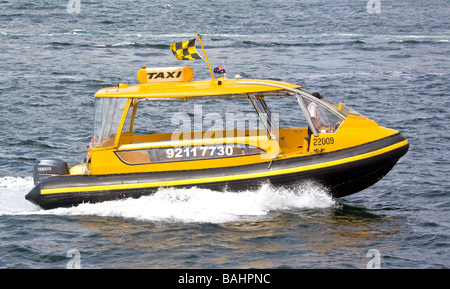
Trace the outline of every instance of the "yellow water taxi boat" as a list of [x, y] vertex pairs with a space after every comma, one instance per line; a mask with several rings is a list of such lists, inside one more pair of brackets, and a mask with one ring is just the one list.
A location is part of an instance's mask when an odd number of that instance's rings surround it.
[[[161, 187], [197, 187], [217, 190], [240, 191], [256, 188], [266, 181], [276, 186], [293, 186], [309, 179], [324, 186], [331, 195], [337, 198], [352, 194], [371, 186], [382, 178], [408, 150], [408, 141], [400, 132], [381, 126], [342, 103], [334, 104], [298, 85], [278, 81], [236, 78], [230, 79], [223, 77], [210, 80], [193, 81], [194, 71], [186, 66], [164, 68], [141, 68], [136, 75], [141, 84], [130, 86], [124, 84], [99, 90], [95, 95], [94, 130], [84, 163], [69, 167], [67, 163], [57, 158], [45, 158], [36, 160], [34, 171], [35, 187], [26, 195], [26, 199], [45, 209], [148, 195], [154, 193]], [[233, 104], [225, 122], [216, 111], [209, 115], [215, 117], [213, 125], [207, 129], [192, 129], [192, 118], [205, 119], [204, 113], [209, 106], [225, 108], [228, 103]], [[157, 118], [160, 125], [166, 116], [166, 122], [180, 124], [177, 129], [167, 132], [153, 132], [150, 120]], [[306, 126], [292, 127], [280, 127], [280, 119], [285, 115], [302, 119]], [[180, 114], [176, 107], [193, 102], [197, 113]], [[236, 113], [237, 108], [246, 105], [253, 109], [255, 113]], [[173, 112], [167, 116], [163, 108]], [[253, 127], [248, 124], [253, 121], [258, 124]], [[138, 130], [150, 126], [150, 131]], [[283, 110], [276, 113], [275, 108]], [[199, 106], [201, 113], [198, 117]]]

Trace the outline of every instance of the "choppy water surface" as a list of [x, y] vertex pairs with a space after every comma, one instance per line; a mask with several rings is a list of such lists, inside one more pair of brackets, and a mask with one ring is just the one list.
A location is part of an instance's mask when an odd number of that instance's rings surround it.
[[[449, 230], [450, 225], [448, 127], [450, 116], [449, 102], [450, 9], [447, 1], [379, 1], [381, 13], [367, 8], [367, 1], [184, 1], [80, 1], [79, 14], [67, 8], [68, 1], [20, 1], [0, 1], [0, 96], [1, 100], [0, 179], [0, 268], [64, 268], [71, 259], [67, 253], [73, 249], [79, 252], [82, 268], [365, 268], [371, 259], [367, 254], [371, 249], [380, 252], [380, 268], [448, 268], [450, 251]], [[332, 101], [341, 101], [383, 125], [400, 130], [410, 140], [410, 150], [382, 181], [358, 194], [337, 200], [332, 199], [317, 184], [307, 183], [290, 190], [263, 185], [259, 189], [238, 194], [200, 189], [162, 189], [152, 196], [45, 211], [27, 202], [23, 196], [33, 187], [32, 168], [35, 158], [49, 156], [64, 158], [71, 165], [81, 162], [92, 131], [93, 94], [99, 89], [120, 83], [136, 84], [136, 71], [144, 64], [148, 67], [189, 65], [196, 71], [195, 79], [209, 79], [209, 72], [204, 61], [177, 62], [168, 48], [171, 42], [192, 38], [201, 32], [210, 63], [217, 66], [224, 62], [229, 76], [276, 79], [300, 84], [308, 90], [317, 91]], [[298, 114], [287, 109], [282, 114], [288, 116]], [[167, 124], [162, 120], [156, 126], [162, 128]]]

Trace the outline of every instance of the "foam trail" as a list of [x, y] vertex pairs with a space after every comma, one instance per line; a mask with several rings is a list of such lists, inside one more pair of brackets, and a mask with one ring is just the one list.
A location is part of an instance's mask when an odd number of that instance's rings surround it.
[[294, 189], [274, 188], [267, 184], [261, 186], [258, 190], [239, 192], [220, 192], [207, 189], [191, 188], [187, 189], [165, 188], [159, 189], [154, 195], [146, 196], [136, 199], [128, 199], [92, 204], [83, 204], [73, 208], [61, 208], [45, 211], [45, 213], [61, 215], [91, 215], [109, 217], [117, 217], [128, 218], [145, 221], [166, 222], [179, 222], [188, 223], [192, 222], [209, 223], [218, 223], [231, 222], [251, 217], [266, 216], [270, 211], [326, 208], [336, 206], [334, 199], [329, 196], [326, 191], [311, 183], [305, 183]]
[[25, 196], [34, 186], [32, 177], [15, 177], [7, 176], [0, 178], [0, 215], [7, 214], [12, 214], [30, 212], [38, 211], [39, 208], [26, 200], [25, 201]]
[[48, 215], [77, 216], [86, 216], [116, 217], [146, 221], [163, 222], [177, 222], [188, 223], [192, 222], [209, 223], [220, 223], [236, 221], [251, 217], [265, 216], [272, 211], [330, 208], [336, 205], [335, 200], [328, 195], [326, 191], [319, 186], [310, 182], [303, 183], [292, 189], [280, 188], [275, 188], [268, 184], [262, 185], [259, 189], [240, 192], [221, 192], [208, 189], [192, 188], [161, 188], [154, 195], [141, 197], [137, 199], [127, 199], [91, 204], [82, 204], [76, 207], [68, 208], [58, 208], [50, 210], [43, 210], [25, 200], [24, 196], [33, 186], [33, 178], [3, 177], [0, 181], [0, 215], [8, 214], [13, 215], [33, 215], [37, 214]]

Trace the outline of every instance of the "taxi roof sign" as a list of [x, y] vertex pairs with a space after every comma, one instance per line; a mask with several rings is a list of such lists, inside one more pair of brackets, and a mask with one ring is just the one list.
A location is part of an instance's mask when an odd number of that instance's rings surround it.
[[153, 68], [146, 68], [144, 65], [137, 73], [137, 78], [139, 82], [144, 84], [149, 83], [153, 83], [176, 82], [187, 82], [191, 80], [194, 76], [194, 72], [191, 68], [186, 66], [180, 67]]

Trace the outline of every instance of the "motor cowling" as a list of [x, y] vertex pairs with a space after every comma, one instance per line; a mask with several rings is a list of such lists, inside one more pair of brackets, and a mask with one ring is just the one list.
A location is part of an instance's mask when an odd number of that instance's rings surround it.
[[63, 175], [69, 174], [69, 167], [67, 163], [60, 159], [56, 158], [42, 158], [36, 160], [33, 168], [33, 172], [34, 184], [36, 185], [40, 183], [44, 180], [48, 178]]

